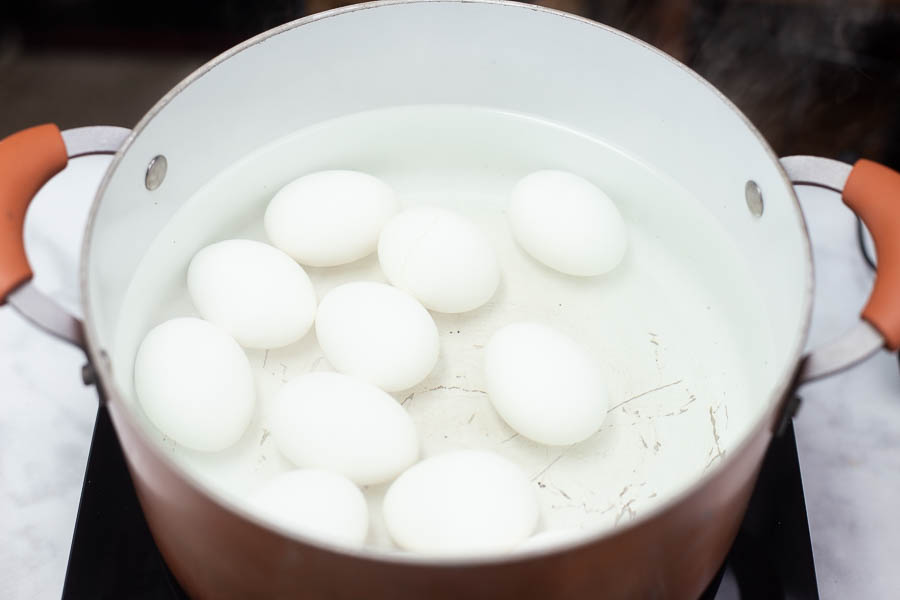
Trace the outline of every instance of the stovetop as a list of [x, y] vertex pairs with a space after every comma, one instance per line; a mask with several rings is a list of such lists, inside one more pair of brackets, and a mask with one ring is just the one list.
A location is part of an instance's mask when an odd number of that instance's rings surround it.
[[[174, 600], [187, 598], [158, 552], [139, 506], [121, 450], [106, 409], [101, 406], [97, 415], [62, 596], [63, 600], [91, 599]], [[766, 599], [814, 600], [819, 598], [793, 425], [789, 425], [782, 434], [773, 440], [740, 531], [721, 569], [700, 600]]]

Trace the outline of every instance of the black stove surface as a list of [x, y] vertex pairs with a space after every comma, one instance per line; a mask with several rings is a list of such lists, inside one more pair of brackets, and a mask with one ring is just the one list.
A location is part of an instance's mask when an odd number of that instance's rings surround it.
[[[187, 598], [165, 564], [154, 543], [138, 503], [121, 451], [106, 410], [101, 406], [97, 416], [62, 596], [64, 600], [136, 599], [182, 599]], [[701, 595], [701, 600], [762, 599], [769, 600], [816, 600], [818, 596], [810, 538], [793, 427], [789, 425], [783, 434], [774, 440], [767, 455], [751, 502], [737, 538], [722, 568], [708, 589]]]

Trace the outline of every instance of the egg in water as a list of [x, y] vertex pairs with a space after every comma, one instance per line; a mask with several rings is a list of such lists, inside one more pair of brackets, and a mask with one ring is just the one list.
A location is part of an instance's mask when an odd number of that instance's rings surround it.
[[255, 402], [254, 380], [248, 359], [236, 341], [215, 325], [198, 318], [184, 317], [169, 320], [155, 327], [146, 335], [137, 352], [134, 368], [135, 391], [143, 411], [156, 428], [179, 444], [191, 449], [208, 452], [220, 451], [232, 445], [241, 438], [252, 418]]
[[283, 386], [274, 399], [275, 405], [271, 433], [280, 451], [297, 466], [324, 469], [340, 473], [359, 485], [377, 484], [393, 479], [417, 460], [419, 451], [417, 431], [411, 418], [395, 399], [374, 385], [349, 376], [331, 372], [313, 372], [296, 377]]
[[500, 280], [500, 269], [495, 252], [486, 235], [468, 220], [447, 209], [428, 206], [420, 206], [405, 210], [388, 221], [381, 233], [378, 245], [378, 255], [381, 268], [390, 282], [414, 296], [428, 309], [445, 313], [459, 313], [472, 310], [484, 304], [494, 295]]
[[621, 262], [627, 248], [627, 234], [625, 222], [612, 200], [599, 188], [585, 179], [569, 172], [553, 170], [542, 170], [530, 174], [518, 181], [511, 192], [507, 215], [512, 235], [523, 250], [542, 263], [562, 273], [578, 276], [596, 276], [612, 270]]
[[351, 481], [336, 473], [313, 469], [303, 469], [287, 472], [275, 477], [249, 497], [249, 507], [261, 517], [294, 534], [328, 544], [352, 548], [361, 548], [368, 533], [368, 508], [363, 494]]
[[316, 309], [316, 295], [311, 282], [304, 269], [285, 253], [267, 244], [243, 239], [233, 239], [215, 243], [200, 250], [192, 259], [187, 272], [187, 285], [192, 301], [202, 317], [220, 326], [244, 347], [265, 349], [282, 347], [300, 339], [309, 331], [314, 321]]
[[264, 218], [264, 227], [271, 242], [305, 266], [330, 267], [357, 261], [375, 251], [379, 235], [385, 223], [400, 207], [393, 189], [381, 180], [368, 174], [349, 170], [332, 170], [313, 173], [296, 179], [277, 192], [268, 205]]
[[539, 323], [523, 322], [508, 325], [493, 334], [485, 349], [484, 369], [488, 394], [495, 409], [508, 425], [520, 434], [534, 441], [548, 445], [568, 445], [582, 441], [597, 432], [606, 416], [608, 405], [608, 394], [596, 368], [587, 352], [573, 340], [555, 329]]
[[439, 353], [439, 338], [437, 328], [430, 314], [418, 301], [405, 292], [386, 284], [360, 281], [341, 285], [328, 292], [320, 303], [315, 325], [317, 337], [324, 356], [337, 371], [366, 380], [386, 391], [399, 391], [414, 386], [425, 378], [436, 365]]
[[524, 472], [515, 464], [492, 452], [465, 450], [439, 454], [414, 465], [395, 480], [384, 497], [383, 514], [389, 534], [401, 548], [425, 554], [455, 555], [468, 556], [510, 551], [529, 537], [537, 525], [539, 512], [535, 491]]

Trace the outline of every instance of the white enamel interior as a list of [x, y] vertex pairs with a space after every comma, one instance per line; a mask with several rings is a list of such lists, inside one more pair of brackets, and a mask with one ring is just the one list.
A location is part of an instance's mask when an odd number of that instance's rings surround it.
[[[279, 33], [239, 50], [169, 97], [162, 109], [146, 118], [102, 189], [86, 248], [86, 305], [93, 349], [106, 351], [120, 397], [135, 406], [131, 381], [134, 351], [149, 327], [167, 316], [193, 313], [184, 291], [184, 272], [192, 253], [210, 242], [232, 236], [262, 238], [261, 214], [270, 195], [292, 178], [322, 168], [357, 168], [382, 177], [398, 189], [404, 204], [439, 204], [466, 214], [489, 233], [500, 256], [505, 278], [493, 303], [470, 314], [435, 316], [443, 338], [438, 369], [419, 386], [398, 395], [421, 428], [424, 454], [462, 447], [490, 448], [514, 459], [532, 476], [542, 503], [542, 528], [577, 527], [593, 532], [633, 520], [695, 484], [705, 471], [727, 463], [728, 454], [773, 405], [802, 343], [808, 318], [811, 270], [802, 217], [776, 160], [752, 128], [721, 96], [677, 63], [622, 34], [573, 17], [521, 5], [447, 1], [359, 6]], [[498, 326], [519, 319], [541, 319], [562, 329], [587, 345], [608, 377], [614, 408], [599, 435], [572, 448], [547, 448], [516, 438], [494, 413], [481, 389], [480, 348]], [[617, 202], [629, 226], [630, 246], [624, 263], [611, 275], [587, 280], [558, 275], [522, 254], [509, 237], [502, 215], [506, 194], [516, 178], [538, 168], [565, 168], [593, 180]], [[326, 366], [312, 336], [279, 351], [248, 351], [262, 398], [256, 420], [241, 443], [221, 456], [201, 455], [173, 446], [147, 424], [149, 436], [197, 479], [236, 502], [270, 476], [289, 467], [266, 436], [266, 401], [287, 377]], [[382, 279], [374, 256], [341, 269], [309, 269], [319, 295], [350, 278]], [[168, 174], [161, 188], [149, 193], [143, 184], [147, 162], [158, 153], [168, 157]], [[763, 218], [752, 218], [743, 199], [747, 179], [758, 182], [766, 201]], [[368, 491], [375, 521], [370, 542], [390, 546], [377, 517], [381, 488]]]

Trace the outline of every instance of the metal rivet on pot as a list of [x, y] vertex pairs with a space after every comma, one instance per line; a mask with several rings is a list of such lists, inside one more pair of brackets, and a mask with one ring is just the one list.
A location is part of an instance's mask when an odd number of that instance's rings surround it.
[[85, 363], [82, 368], [82, 380], [85, 385], [88, 386], [94, 385], [96, 382], [96, 373], [90, 363]]
[[756, 182], [752, 180], [748, 180], [745, 185], [745, 196], [747, 205], [752, 215], [759, 218], [763, 213], [764, 207], [762, 193]]
[[152, 191], [158, 188], [162, 183], [166, 175], [167, 169], [167, 159], [162, 155], [158, 155], [151, 159], [148, 165], [145, 176], [145, 185], [148, 190]]

